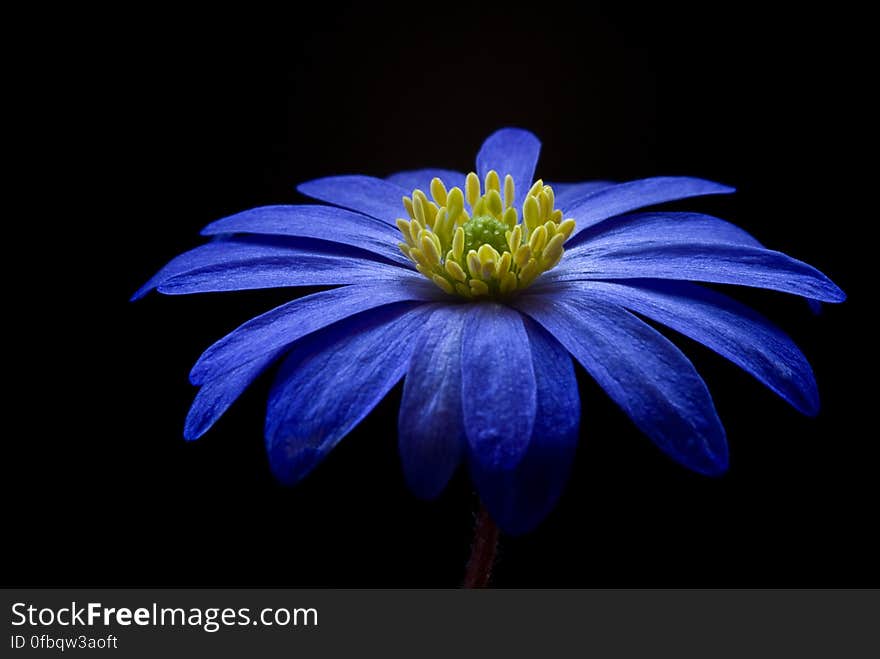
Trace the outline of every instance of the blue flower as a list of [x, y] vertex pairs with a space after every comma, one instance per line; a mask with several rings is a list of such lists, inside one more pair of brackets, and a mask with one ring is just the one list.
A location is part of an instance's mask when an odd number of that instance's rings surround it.
[[606, 182], [547, 185], [533, 178], [541, 144], [530, 132], [505, 128], [488, 137], [476, 157], [476, 174], [434, 169], [406, 171], [381, 179], [360, 175], [322, 178], [298, 186], [301, 193], [331, 205], [263, 206], [219, 220], [201, 231], [214, 240], [172, 260], [133, 297], [139, 298], [152, 289], [170, 295], [290, 286], [335, 287], [285, 304], [247, 322], [208, 348], [191, 370], [191, 382], [200, 387], [184, 427], [188, 440], [202, 436], [252, 381], [277, 360], [282, 360], [269, 399], [264, 432], [272, 471], [283, 483], [294, 484], [311, 472], [402, 378], [404, 382], [399, 417], [399, 447], [405, 477], [414, 494], [429, 500], [439, 495], [461, 462], [466, 462], [480, 497], [499, 526], [511, 534], [533, 529], [553, 508], [567, 480], [579, 432], [580, 404], [572, 356], [661, 450], [686, 467], [709, 476], [723, 473], [729, 464], [725, 434], [707, 387], [686, 356], [641, 316], [702, 343], [747, 371], [802, 413], [814, 416], [819, 406], [815, 380], [805, 356], [784, 333], [759, 314], [699, 282], [766, 288], [824, 302], [842, 302], [846, 295], [821, 272], [782, 253], [767, 249], [748, 233], [720, 219], [695, 213], [637, 210], [695, 196], [732, 193], [731, 187], [695, 178], [658, 177], [617, 184]]

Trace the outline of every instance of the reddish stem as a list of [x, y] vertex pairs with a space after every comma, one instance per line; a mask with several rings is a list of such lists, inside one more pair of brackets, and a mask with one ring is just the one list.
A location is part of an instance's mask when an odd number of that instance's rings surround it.
[[470, 557], [467, 564], [462, 588], [488, 588], [497, 555], [500, 531], [482, 503], [475, 522], [474, 537]]

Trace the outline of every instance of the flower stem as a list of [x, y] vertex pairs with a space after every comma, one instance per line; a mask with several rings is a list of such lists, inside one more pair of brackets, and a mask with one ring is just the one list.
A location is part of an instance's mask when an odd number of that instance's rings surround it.
[[476, 518], [470, 557], [467, 564], [462, 588], [488, 588], [497, 555], [499, 540], [499, 529], [489, 514], [482, 502]]

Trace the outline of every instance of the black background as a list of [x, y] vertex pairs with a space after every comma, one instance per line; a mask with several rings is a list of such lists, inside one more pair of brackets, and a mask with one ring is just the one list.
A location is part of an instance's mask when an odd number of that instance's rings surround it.
[[868, 287], [856, 274], [854, 248], [870, 218], [854, 201], [863, 99], [857, 16], [710, 4], [646, 7], [611, 2], [573, 10], [543, 2], [523, 10], [480, 4], [400, 10], [336, 4], [294, 12], [189, 16], [149, 13], [106, 17], [72, 16], [48, 68], [36, 78], [43, 100], [40, 190], [46, 198], [69, 192], [57, 221], [49, 221], [53, 286], [35, 293], [44, 332], [21, 387], [27, 428], [7, 440], [7, 563], [20, 586], [455, 586], [462, 575], [475, 501], [463, 473], [436, 503], [421, 503], [406, 490], [397, 458], [395, 425], [399, 388], [301, 485], [288, 490], [272, 481], [261, 441], [268, 377], [252, 387], [207, 436], [195, 444], [182, 441], [182, 424], [193, 393], [186, 374], [202, 350], [241, 322], [297, 294], [288, 290], [148, 299], [129, 305], [128, 296], [169, 258], [199, 243], [198, 229], [214, 219], [257, 205], [300, 202], [293, 185], [316, 176], [357, 172], [378, 176], [425, 165], [469, 170], [482, 139], [500, 126], [530, 128], [544, 143], [538, 174], [547, 180], [628, 179], [661, 174], [694, 175], [736, 185], [737, 196], [685, 204], [735, 221], [766, 243], [821, 268], [851, 295], [815, 318], [802, 301], [766, 292], [738, 293], [789, 331], [813, 363], [824, 403], [819, 418], [805, 419], [729, 363], [677, 336], [706, 379], [728, 432], [733, 466], [717, 481], [690, 474], [661, 455], [581, 372], [582, 437], [572, 480], [558, 508], [538, 530], [523, 538], [505, 538], [496, 575], [497, 586], [877, 585], [875, 523], [877, 440], [864, 411], [870, 403], [859, 378], [871, 371], [858, 311]]

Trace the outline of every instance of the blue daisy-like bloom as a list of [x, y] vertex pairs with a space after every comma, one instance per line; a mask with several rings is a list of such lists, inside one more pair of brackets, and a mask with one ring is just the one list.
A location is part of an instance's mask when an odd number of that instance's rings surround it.
[[187, 440], [201, 437], [247, 387], [274, 362], [282, 360], [269, 397], [264, 433], [272, 471], [280, 481], [292, 485], [308, 475], [401, 379], [405, 379], [399, 415], [399, 450], [407, 484], [419, 498], [437, 498], [462, 461], [467, 464], [479, 496], [501, 529], [514, 535], [534, 528], [553, 508], [568, 478], [579, 433], [580, 406], [573, 357], [661, 450], [690, 470], [718, 476], [729, 467], [726, 437], [707, 387], [685, 354], [641, 316], [696, 340], [745, 370], [805, 415], [815, 415], [819, 404], [815, 380], [806, 358], [787, 335], [755, 311], [696, 282], [766, 288], [824, 302], [842, 302], [846, 295], [816, 268], [765, 247], [745, 231], [711, 215], [637, 210], [690, 197], [733, 193], [729, 186], [690, 177], [657, 177], [622, 183], [545, 184], [534, 177], [541, 142], [527, 130], [503, 129], [488, 137], [477, 155], [475, 173], [430, 169], [401, 172], [382, 179], [359, 175], [322, 178], [299, 185], [299, 192], [328, 204], [259, 207], [213, 222], [201, 232], [214, 240], [172, 260], [133, 296], [137, 299], [153, 289], [169, 295], [276, 287], [327, 286], [333, 288], [297, 299], [250, 320], [208, 348], [191, 371], [190, 380], [200, 388], [184, 425]]

